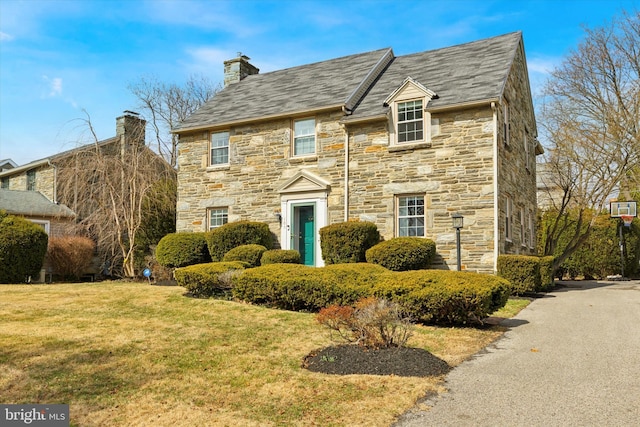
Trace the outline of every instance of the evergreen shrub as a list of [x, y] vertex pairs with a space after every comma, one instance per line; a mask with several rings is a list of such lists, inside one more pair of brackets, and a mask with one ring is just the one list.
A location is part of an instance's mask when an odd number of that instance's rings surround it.
[[538, 292], [542, 290], [542, 286], [540, 270], [540, 258], [535, 256], [513, 255], [499, 255], [497, 262], [497, 272], [499, 276], [507, 279], [511, 284], [511, 293], [515, 295], [520, 295], [531, 292]]
[[366, 262], [378, 264], [392, 271], [401, 271], [425, 269], [429, 267], [435, 255], [436, 245], [432, 240], [416, 237], [398, 237], [377, 244], [366, 251]]
[[172, 233], [165, 236], [159, 241], [155, 252], [158, 263], [165, 267], [176, 268], [197, 264], [209, 262], [211, 261], [207, 247], [207, 242], [205, 237], [205, 233], [199, 232], [191, 233], [187, 232]]
[[276, 249], [272, 249], [264, 252], [260, 261], [261, 265], [266, 265], [270, 264], [281, 263], [300, 264], [301, 260], [300, 253], [295, 250]]
[[261, 245], [268, 249], [273, 249], [273, 236], [266, 223], [245, 221], [239, 221], [225, 224], [206, 233], [206, 237], [210, 255], [212, 261], [221, 261], [226, 253], [239, 246], [253, 244]]
[[554, 287], [554, 280], [553, 267], [554, 257], [552, 256], [539, 257], [539, 267], [541, 287], [541, 291], [548, 291]]
[[374, 264], [354, 263], [331, 265], [321, 268], [290, 264], [271, 264], [247, 270], [233, 280], [233, 294], [235, 298], [249, 302], [284, 309], [316, 312], [331, 305], [352, 305], [361, 298], [372, 297], [389, 300], [400, 304], [412, 318], [425, 323], [466, 324], [479, 321], [505, 305], [511, 289], [507, 280], [495, 276], [475, 273], [428, 270], [401, 272], [394, 272]]
[[47, 250], [48, 236], [42, 227], [23, 218], [8, 214], [0, 210], [0, 283], [24, 283], [27, 278], [39, 276]]
[[237, 261], [231, 262], [215, 262], [193, 265], [176, 269], [174, 273], [175, 278], [179, 286], [183, 286], [195, 297], [205, 298], [229, 292], [232, 287], [232, 278], [234, 274], [238, 274], [246, 267], [245, 263]]
[[349, 221], [330, 225], [320, 229], [321, 246], [323, 258], [326, 264], [357, 263], [366, 261], [366, 251], [373, 246], [380, 242], [380, 235], [375, 224], [368, 222]]
[[224, 255], [223, 260], [224, 262], [233, 261], [242, 261], [247, 263], [251, 267], [255, 267], [260, 265], [260, 261], [263, 255], [267, 250], [264, 246], [256, 244], [249, 244], [247, 245], [242, 245], [232, 249]]

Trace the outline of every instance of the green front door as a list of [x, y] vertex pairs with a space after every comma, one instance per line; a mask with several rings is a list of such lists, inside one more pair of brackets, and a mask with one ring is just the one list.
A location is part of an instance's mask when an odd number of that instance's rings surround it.
[[295, 208], [295, 216], [297, 223], [297, 248], [300, 253], [302, 263], [305, 265], [315, 266], [315, 260], [314, 252], [315, 244], [315, 235], [314, 206], [300, 206]]

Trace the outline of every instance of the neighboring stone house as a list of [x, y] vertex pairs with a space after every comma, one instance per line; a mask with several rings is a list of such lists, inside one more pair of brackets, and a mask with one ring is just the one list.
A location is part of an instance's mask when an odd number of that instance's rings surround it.
[[418, 236], [433, 239], [437, 245], [436, 268], [456, 269], [456, 234], [452, 224], [452, 213], [464, 215], [464, 227], [461, 231], [461, 265], [468, 271], [494, 272], [498, 254], [535, 253], [536, 174], [535, 159], [542, 151], [537, 134], [522, 35], [518, 32], [461, 45], [398, 57], [388, 48], [263, 74], [243, 56], [225, 62], [225, 88], [173, 131], [179, 133], [177, 231], [204, 231], [230, 221], [247, 220], [266, 222], [277, 237], [282, 248], [299, 250], [306, 264], [322, 266], [319, 230], [326, 225], [348, 220], [370, 221], [376, 224], [385, 240], [398, 236]]
[[[75, 213], [66, 206], [59, 204], [53, 202], [39, 192], [35, 191], [17, 190], [11, 190], [0, 188], [0, 211], [4, 211], [9, 214], [22, 217], [42, 227], [49, 236], [62, 236], [72, 233], [75, 228]], [[45, 262], [41, 271], [39, 278], [32, 278], [33, 281], [45, 281], [45, 275], [47, 272], [51, 273], [50, 266]]]
[[[86, 182], [79, 182], [86, 176], [77, 172], [87, 167], [88, 163], [84, 161], [83, 156], [90, 156], [97, 148], [102, 154], [126, 156], [128, 148], [133, 144], [145, 144], [145, 128], [146, 122], [135, 113], [126, 111], [124, 115], [116, 118], [116, 136], [69, 150], [20, 166], [16, 165], [0, 172], [0, 179], [3, 189], [12, 190], [12, 194], [19, 194], [30, 195], [29, 200], [34, 199], [37, 193], [42, 199], [48, 199], [49, 203], [55, 206], [59, 203], [65, 203], [69, 210], [76, 214], [76, 222], [80, 222], [91, 214], [91, 205], [82, 202], [88, 200]], [[152, 153], [149, 157], [150, 161], [157, 160], [159, 170], [163, 168], [172, 169], [167, 163], [145, 146], [144, 149]], [[66, 227], [64, 233], [53, 234], [74, 234], [78, 231]], [[19, 199], [15, 197], [6, 201], [11, 205], [19, 203]], [[56, 230], [50, 218], [51, 225], [44, 228], [52, 231]], [[101, 182], [92, 182], [91, 185], [101, 185]], [[8, 211], [13, 210], [9, 207]]]

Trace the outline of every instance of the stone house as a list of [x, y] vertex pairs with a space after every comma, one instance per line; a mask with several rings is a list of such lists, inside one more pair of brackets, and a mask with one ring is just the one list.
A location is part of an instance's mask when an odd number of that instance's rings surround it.
[[452, 224], [452, 213], [464, 215], [464, 225], [461, 231], [461, 263], [464, 270], [494, 273], [498, 254], [533, 254], [535, 250], [536, 182], [535, 157], [542, 153], [537, 134], [522, 34], [518, 32], [451, 47], [398, 57], [388, 48], [262, 74], [242, 55], [225, 62], [225, 88], [173, 131], [179, 135], [177, 231], [205, 231], [231, 221], [246, 220], [267, 222], [283, 248], [299, 250], [306, 265], [323, 266], [318, 230], [329, 224], [351, 220], [375, 222], [385, 240], [399, 236], [419, 236], [435, 240], [438, 249], [434, 268], [456, 269], [456, 234]]

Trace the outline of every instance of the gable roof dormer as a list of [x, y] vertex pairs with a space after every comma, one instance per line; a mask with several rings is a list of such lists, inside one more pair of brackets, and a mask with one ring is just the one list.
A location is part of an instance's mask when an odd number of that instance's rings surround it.
[[437, 94], [409, 76], [405, 79], [403, 83], [390, 94], [384, 101], [383, 105], [388, 106], [397, 99], [408, 98], [414, 98], [418, 97], [426, 99], [425, 106], [432, 98], [437, 98]]

